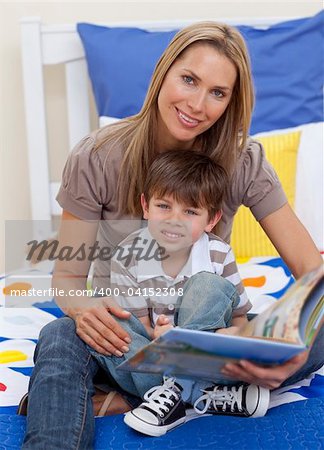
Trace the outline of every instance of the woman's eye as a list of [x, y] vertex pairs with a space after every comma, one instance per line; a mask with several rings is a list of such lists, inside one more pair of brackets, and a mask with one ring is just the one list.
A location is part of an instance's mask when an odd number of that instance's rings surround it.
[[192, 84], [194, 80], [193, 79], [191, 76], [188, 76], [187, 75], [183, 76], [183, 78], [184, 82], [188, 84]]
[[220, 90], [219, 89], [215, 89], [214, 91], [213, 89], [213, 95], [218, 98], [220, 98], [224, 97], [224, 93]]

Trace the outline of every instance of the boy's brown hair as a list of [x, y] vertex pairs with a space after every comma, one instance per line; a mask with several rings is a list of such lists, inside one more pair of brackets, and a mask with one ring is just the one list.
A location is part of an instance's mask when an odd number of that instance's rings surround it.
[[161, 198], [165, 196], [171, 196], [180, 203], [196, 208], [206, 208], [210, 219], [212, 219], [217, 212], [221, 210], [226, 187], [228, 186], [228, 178], [225, 169], [215, 162], [208, 156], [200, 152], [189, 150], [183, 150], [179, 151], [171, 151], [165, 152], [157, 156], [150, 167], [149, 172], [144, 185], [144, 197], [148, 203], [153, 196]]

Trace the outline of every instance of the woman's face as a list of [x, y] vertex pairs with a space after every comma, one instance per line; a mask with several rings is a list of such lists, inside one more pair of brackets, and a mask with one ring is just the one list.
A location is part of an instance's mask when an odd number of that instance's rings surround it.
[[233, 63], [226, 57], [222, 55], [213, 47], [207, 44], [197, 44], [187, 49], [182, 56], [175, 61], [169, 70], [163, 82], [158, 98], [158, 145], [160, 151], [179, 148], [190, 149], [196, 137], [211, 127], [223, 114], [230, 101], [236, 78], [236, 69]]

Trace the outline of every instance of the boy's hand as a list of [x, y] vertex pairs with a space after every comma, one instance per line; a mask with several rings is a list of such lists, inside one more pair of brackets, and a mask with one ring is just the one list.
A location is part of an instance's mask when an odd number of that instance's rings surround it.
[[170, 322], [169, 318], [165, 315], [161, 314], [158, 318], [155, 326], [153, 332], [153, 338], [155, 339], [159, 337], [167, 331], [173, 328], [173, 326]]

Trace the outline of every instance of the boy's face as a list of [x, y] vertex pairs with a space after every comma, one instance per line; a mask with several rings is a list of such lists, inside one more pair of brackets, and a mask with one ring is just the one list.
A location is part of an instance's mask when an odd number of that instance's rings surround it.
[[151, 234], [161, 247], [165, 248], [167, 252], [173, 252], [190, 247], [198, 240], [204, 232], [210, 232], [221, 217], [221, 211], [217, 212], [211, 220], [206, 208], [196, 208], [178, 202], [171, 196], [167, 196], [160, 198], [153, 196], [147, 204], [143, 193], [141, 197], [141, 202], [143, 210], [144, 218], [148, 220], [148, 227]]

